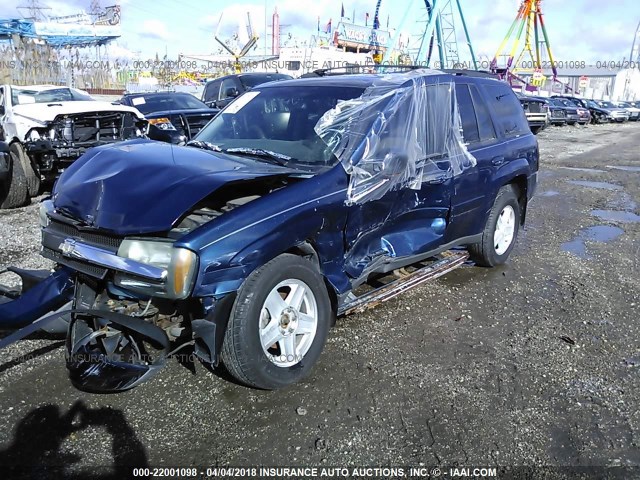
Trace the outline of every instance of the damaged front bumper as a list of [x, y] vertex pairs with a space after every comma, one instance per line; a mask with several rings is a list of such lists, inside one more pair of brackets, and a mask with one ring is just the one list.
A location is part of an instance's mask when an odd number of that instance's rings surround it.
[[[20, 277], [22, 284], [22, 288], [10, 287], [0, 285], [0, 329], [7, 330], [19, 328], [30, 325], [48, 315], [65, 307], [72, 300], [74, 284], [72, 270], [62, 267], [53, 272], [46, 270], [24, 270], [13, 267], [9, 267], [0, 274], [14, 274]], [[53, 333], [62, 332], [66, 327], [65, 320], [51, 317], [49, 323], [40, 325], [46, 330]]]
[[80, 390], [96, 393], [111, 393], [124, 391], [132, 388], [152, 377], [165, 365], [169, 350], [169, 340], [163, 330], [141, 319], [117, 313], [97, 310], [75, 311], [69, 327], [66, 362], [72, 384]]

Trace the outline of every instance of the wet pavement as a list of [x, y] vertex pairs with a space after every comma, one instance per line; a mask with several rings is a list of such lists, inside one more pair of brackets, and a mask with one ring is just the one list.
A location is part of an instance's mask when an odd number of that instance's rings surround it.
[[[61, 465], [60, 473], [82, 472], [94, 465], [107, 465], [117, 474], [123, 465], [398, 465], [640, 465], [640, 321], [640, 226], [636, 201], [640, 200], [640, 175], [625, 167], [639, 167], [640, 123], [585, 127], [550, 128], [539, 134], [541, 153], [540, 192], [530, 205], [526, 226], [507, 265], [493, 269], [466, 266], [365, 313], [338, 319], [320, 360], [308, 379], [283, 391], [267, 392], [245, 388], [230, 381], [224, 373], [208, 371], [199, 364], [185, 366], [172, 362], [151, 382], [123, 394], [103, 396], [77, 392], [68, 383], [60, 339], [29, 339], [0, 352], [0, 464]], [[37, 208], [32, 206], [16, 211], [0, 212], [0, 236], [3, 240], [1, 265], [47, 266], [38, 256]]]

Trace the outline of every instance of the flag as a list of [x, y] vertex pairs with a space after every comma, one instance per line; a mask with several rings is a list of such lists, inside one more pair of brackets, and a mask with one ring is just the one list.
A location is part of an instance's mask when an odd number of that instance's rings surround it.
[[386, 27], [388, 31], [389, 28], [389, 14], [387, 18], [387, 22]]
[[369, 25], [368, 24], [369, 17], [369, 13], [366, 13], [365, 16], [365, 26]]
[[346, 16], [345, 15], [344, 5], [342, 2], [341, 9], [341, 16], [342, 18]]
[[317, 19], [317, 32], [320, 33], [320, 16], [318, 16]]
[[324, 34], [325, 33], [330, 33], [332, 28], [332, 19], [330, 19], [325, 28]]

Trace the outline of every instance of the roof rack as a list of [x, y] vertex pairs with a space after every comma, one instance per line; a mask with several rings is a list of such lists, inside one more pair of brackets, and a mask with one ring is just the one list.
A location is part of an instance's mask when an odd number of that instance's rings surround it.
[[[320, 77], [337, 75], [371, 73], [396, 73], [426, 68], [425, 66], [411, 65], [393, 65], [371, 64], [348, 64], [350, 65], [322, 69], [318, 69], [302, 75], [300, 78]], [[378, 70], [384, 70], [379, 72]]]
[[499, 77], [498, 75], [486, 70], [478, 70], [456, 69], [443, 69], [442, 71], [449, 74], [459, 76], [477, 77], [486, 78], [491, 78], [498, 79]]
[[[301, 78], [320, 77], [338, 75], [372, 73], [398, 73], [415, 70], [430, 68], [422, 65], [395, 65], [373, 64], [353, 64], [344, 66], [320, 69], [301, 75]], [[498, 78], [497, 75], [485, 70], [446, 69], [441, 69], [443, 73], [460, 76], [491, 78]]]

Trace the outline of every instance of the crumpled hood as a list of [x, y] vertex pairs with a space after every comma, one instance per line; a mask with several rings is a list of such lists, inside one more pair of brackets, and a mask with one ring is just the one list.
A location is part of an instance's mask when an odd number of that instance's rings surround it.
[[124, 111], [134, 113], [137, 117], [141, 118], [142, 116], [137, 109], [122, 105], [115, 105], [108, 102], [98, 101], [64, 101], [60, 102], [22, 104], [12, 107], [14, 114], [32, 120], [43, 123], [53, 121], [57, 115], [110, 111]]
[[189, 147], [185, 147], [146, 140], [134, 140], [98, 147], [90, 150], [73, 164], [61, 175], [54, 188], [53, 197], [55, 209], [97, 228], [109, 230], [119, 235], [142, 234], [168, 231], [179, 218], [197, 203], [222, 186], [230, 182], [269, 176], [287, 176], [295, 171], [287, 168]]

